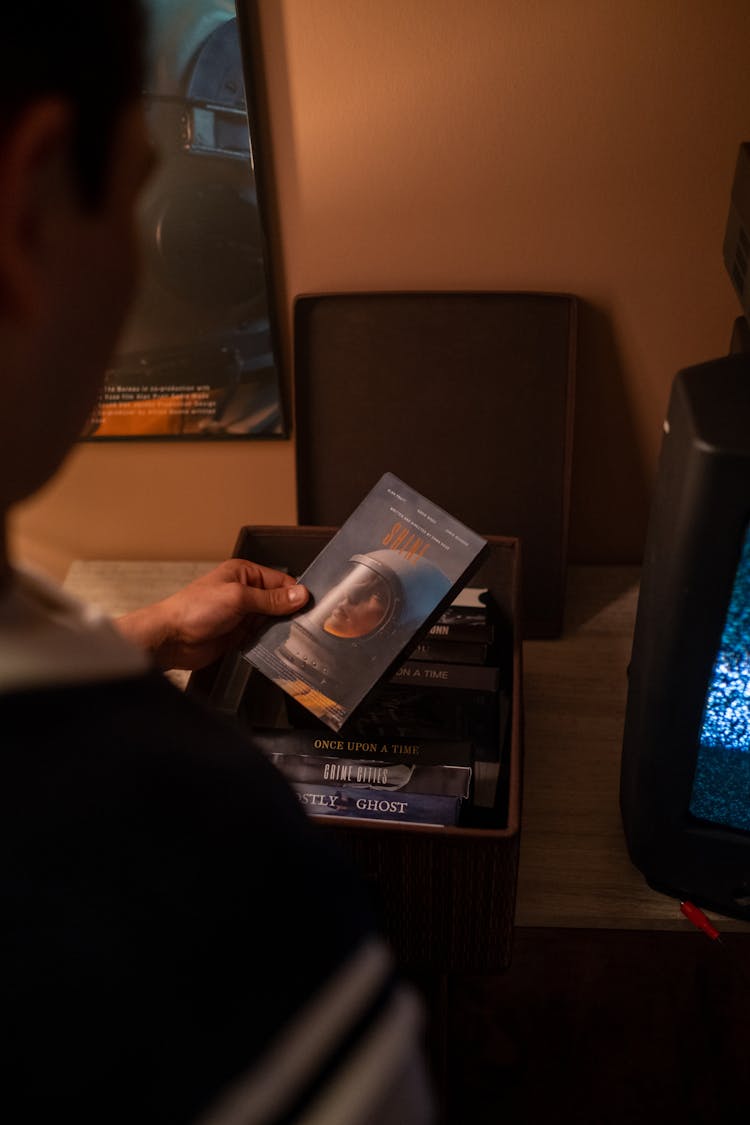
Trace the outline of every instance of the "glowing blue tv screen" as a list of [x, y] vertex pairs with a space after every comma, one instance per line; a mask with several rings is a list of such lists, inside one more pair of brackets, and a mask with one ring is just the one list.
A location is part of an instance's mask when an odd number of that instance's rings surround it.
[[717, 655], [713, 665], [702, 720], [699, 749], [689, 810], [694, 816], [717, 825], [750, 831], [750, 526], [745, 533]]

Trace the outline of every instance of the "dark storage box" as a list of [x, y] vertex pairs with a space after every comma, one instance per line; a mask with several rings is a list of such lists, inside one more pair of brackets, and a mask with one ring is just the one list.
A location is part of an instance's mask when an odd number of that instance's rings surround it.
[[[522, 706], [519, 543], [515, 539], [490, 537], [491, 550], [471, 584], [489, 587], [507, 627], [505, 664], [511, 709], [502, 757], [501, 780], [496, 808], [488, 813], [489, 828], [435, 828], [317, 817], [320, 830], [333, 833], [369, 883], [387, 935], [403, 967], [419, 971], [492, 973], [506, 968], [510, 960], [518, 859], [521, 800], [522, 748]], [[300, 574], [325, 545], [335, 529], [318, 527], [243, 527], [239, 535], [234, 554], [271, 567], [286, 566], [292, 574]], [[191, 679], [191, 687], [222, 708], [222, 671], [215, 666]]]

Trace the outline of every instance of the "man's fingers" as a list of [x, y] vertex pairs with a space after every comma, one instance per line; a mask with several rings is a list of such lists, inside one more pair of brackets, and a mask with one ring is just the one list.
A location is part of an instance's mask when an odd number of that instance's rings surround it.
[[248, 645], [267, 617], [288, 615], [303, 607], [309, 599], [309, 591], [303, 586], [296, 584], [272, 590], [247, 590], [248, 595], [252, 594], [254, 603], [230, 639], [234, 647], [244, 647]]
[[269, 590], [285, 587], [295, 583], [296, 579], [289, 574], [245, 560], [235, 559], [226, 561], [222, 566], [224, 580], [236, 580], [246, 586]]
[[304, 586], [295, 583], [271, 589], [251, 591], [255, 594], [253, 612], [275, 616], [289, 614], [301, 608], [308, 601], [309, 593]]

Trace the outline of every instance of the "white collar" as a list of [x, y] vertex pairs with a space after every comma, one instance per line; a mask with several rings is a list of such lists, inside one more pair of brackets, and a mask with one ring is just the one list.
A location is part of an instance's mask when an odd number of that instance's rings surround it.
[[144, 673], [151, 666], [145, 654], [130, 644], [119, 634], [109, 618], [97, 609], [80, 602], [46, 578], [24, 567], [13, 568], [11, 582], [0, 598], [0, 692], [5, 692], [112, 679]]

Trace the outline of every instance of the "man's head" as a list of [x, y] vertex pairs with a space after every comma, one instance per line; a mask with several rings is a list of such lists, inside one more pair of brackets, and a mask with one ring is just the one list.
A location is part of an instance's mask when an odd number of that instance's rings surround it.
[[72, 6], [53, 0], [25, 0], [4, 10], [0, 40], [0, 143], [19, 116], [33, 103], [48, 97], [65, 99], [74, 111], [72, 153], [82, 198], [93, 206], [101, 197], [114, 125], [126, 103], [137, 97], [143, 87], [145, 24], [140, 0], [122, 0], [104, 5], [100, 0], [79, 0]]
[[142, 87], [143, 33], [141, 10], [137, 0], [102, 5], [101, 0], [78, 0], [72, 7], [53, 0], [24, 0], [4, 13], [0, 49], [0, 386], [4, 403], [0, 416], [0, 511], [32, 492], [52, 474], [76, 438], [96, 398], [98, 387], [131, 297], [136, 270], [135, 203], [151, 159], [139, 96]]

